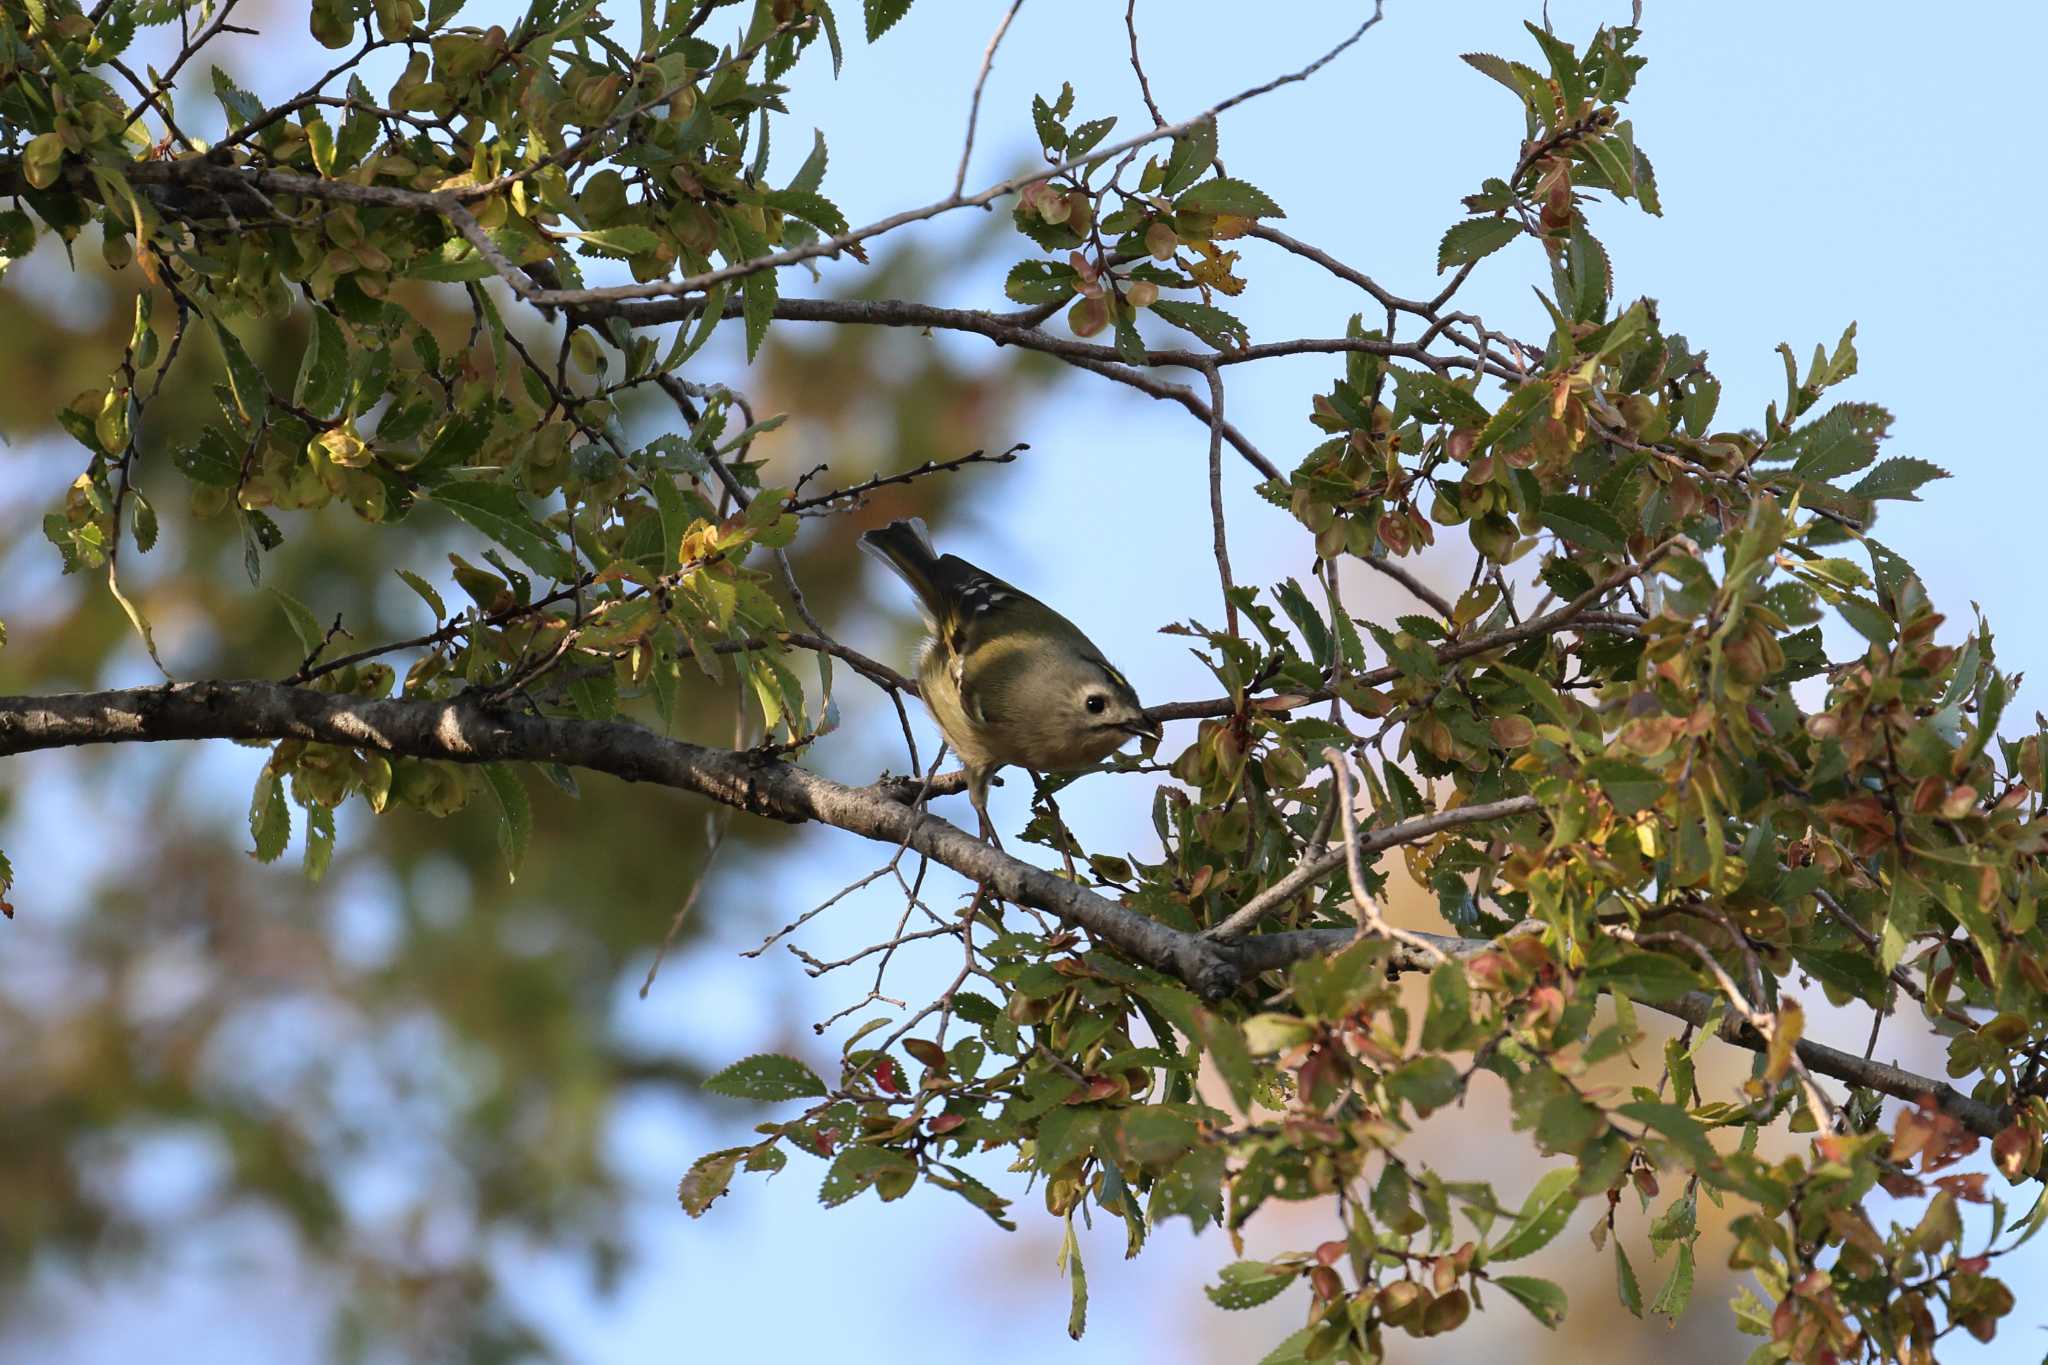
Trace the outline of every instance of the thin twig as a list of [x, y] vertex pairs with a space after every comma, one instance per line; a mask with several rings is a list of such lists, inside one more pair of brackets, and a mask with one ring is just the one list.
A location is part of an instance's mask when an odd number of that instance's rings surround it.
[[964, 189], [975, 138], [983, 90], [991, 71], [998, 48], [1025, 0], [1013, 0], [988, 42], [973, 89], [963, 145], [952, 192], [955, 198], [960, 197]]
[[1364, 883], [1353, 791], [1348, 758], [1341, 749], [1331, 745], [1322, 751], [1338, 783], [1339, 815], [1342, 829], [1344, 860], [1361, 938], [1369, 935], [1399, 942], [1439, 962], [1448, 960], [1448, 955], [1428, 939], [1392, 925], [1386, 919]]
[[1210, 391], [1208, 473], [1214, 556], [1217, 564], [1225, 608], [1226, 628], [1231, 635], [1238, 634], [1238, 614], [1234, 596], [1234, 585], [1228, 550], [1223, 497], [1222, 461], [1225, 394], [1219, 369], [1212, 363], [1203, 370]]

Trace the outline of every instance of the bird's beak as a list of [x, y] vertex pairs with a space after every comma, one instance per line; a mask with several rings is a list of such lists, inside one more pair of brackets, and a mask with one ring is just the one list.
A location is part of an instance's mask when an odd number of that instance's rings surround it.
[[1126, 724], [1123, 728], [1134, 736], [1156, 740], [1161, 739], [1162, 731], [1160, 723], [1148, 716], [1142, 716], [1137, 720]]

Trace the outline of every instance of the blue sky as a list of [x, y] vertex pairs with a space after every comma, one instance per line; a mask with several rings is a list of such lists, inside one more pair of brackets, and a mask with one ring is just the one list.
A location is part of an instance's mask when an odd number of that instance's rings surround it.
[[[1710, 352], [1724, 387], [1721, 423], [1746, 426], [1782, 388], [1779, 341], [1803, 357], [1856, 321], [1862, 372], [1840, 395], [1886, 403], [1897, 416], [1891, 453], [1918, 455], [1954, 472], [1924, 506], [1889, 506], [1878, 534], [1917, 566], [1958, 629], [1975, 601], [1997, 627], [2003, 665], [2048, 677], [2048, 617], [2036, 607], [2036, 526], [2048, 489], [2030, 418], [2048, 289], [2037, 258], [2042, 193], [2024, 155], [2048, 14], [2038, 5], [1897, 6], [1651, 3], [1641, 52], [1651, 60], [1628, 110], [1658, 173], [1664, 218], [1615, 205], [1595, 217], [1623, 296], [1654, 295], [1667, 325]], [[933, 1190], [825, 1211], [814, 1203], [820, 1168], [800, 1161], [770, 1184], [747, 1179], [698, 1222], [676, 1213], [672, 1183], [689, 1161], [759, 1121], [745, 1105], [686, 1110], [649, 1101], [619, 1123], [616, 1149], [645, 1194], [632, 1220], [643, 1263], [608, 1300], [545, 1251], [504, 1249], [527, 1279], [521, 1303], [586, 1362], [824, 1358], [855, 1364], [933, 1357], [970, 1336], [982, 1361], [1254, 1358], [1299, 1312], [1291, 1298], [1251, 1323], [1207, 1307], [1198, 1278], [1231, 1257], [1223, 1237], [1167, 1233], [1137, 1262], [1121, 1262], [1121, 1233], [1086, 1241], [1095, 1304], [1084, 1343], [1064, 1341], [1065, 1283], [1052, 1272], [1049, 1221], [1026, 1196], [1015, 1239]], [[1431, 290], [1436, 241], [1480, 180], [1512, 162], [1521, 121], [1508, 95], [1456, 59], [1473, 49], [1527, 58], [1536, 4], [1388, 2], [1386, 21], [1321, 75], [1232, 112], [1222, 123], [1222, 158], [1287, 209], [1286, 228], [1411, 296]], [[1030, 457], [980, 482], [986, 496], [971, 524], [934, 527], [942, 542], [1066, 609], [1154, 700], [1209, 693], [1205, 672], [1152, 624], [1219, 613], [1206, 533], [1206, 432], [1179, 410], [1082, 375], [985, 440], [1031, 442]], [[792, 122], [831, 130], [829, 192], [857, 223], [949, 190], [974, 70], [1002, 4], [925, 0], [874, 49], [855, 41], [836, 84], [821, 61], [798, 75]], [[620, 1000], [619, 1028], [655, 1040], [688, 1032], [709, 1065], [768, 1047], [832, 1055], [807, 1026], [846, 1000], [803, 979], [789, 959], [737, 962], [732, 953], [874, 864], [869, 850], [825, 832], [802, 867], [777, 867], [771, 905], [711, 889], [698, 911], [718, 927], [664, 973], [651, 1001]], [[1081, 111], [1143, 122], [1124, 44], [1121, 4], [1028, 0], [989, 79], [970, 186], [995, 181], [1031, 154], [1027, 101], [1072, 80]], [[1140, 2], [1139, 21], [1155, 96], [1171, 120], [1318, 55], [1356, 23], [1355, 6]], [[122, 1359], [145, 1340], [158, 1363], [216, 1358], [161, 1325], [214, 1322], [236, 1299], [192, 1283], [159, 1300], [81, 1300], [45, 1341], [76, 1362]], [[1336, 333], [1363, 301], [1276, 251], [1246, 244], [1244, 316], [1255, 340]], [[1337, 367], [1310, 356], [1230, 371], [1229, 414], [1284, 468], [1313, 442], [1306, 403]], [[1230, 468], [1232, 553], [1240, 582], [1267, 582], [1306, 570], [1308, 549], [1292, 522], [1257, 499], [1242, 466]], [[1461, 299], [1498, 329], [1541, 337], [1539, 249], [1524, 241], [1486, 262]], [[1127, 790], [1096, 780], [1061, 801], [1091, 845], [1145, 847], [1151, 837]], [[871, 942], [887, 897], [838, 908], [806, 943], [814, 953]], [[876, 614], [848, 628], [850, 644], [894, 650], [905, 609], [893, 581], [875, 575]], [[1944, 1360], [2035, 1360], [2040, 1341], [2024, 1298], [2003, 1339], [1990, 1348], [1963, 1341]], [[1508, 1305], [1429, 1359], [1504, 1347], [1535, 1330]], [[820, 757], [827, 770], [858, 776], [894, 724], [871, 709], [851, 714], [875, 738]], [[935, 302], [999, 307], [999, 266], [949, 279]], [[1555, 3], [1551, 21], [1574, 42], [1629, 6]], [[903, 233], [938, 250], [975, 226], [966, 210]], [[1719, 1334], [1726, 1310], [1703, 1295], [1682, 1336]], [[270, 1341], [278, 1359], [308, 1359], [318, 1335]], [[1580, 1295], [1586, 1318], [1615, 1313], [1605, 1284]], [[948, 336], [931, 343], [992, 360], [985, 342]], [[776, 164], [785, 176], [808, 147], [785, 135]], [[997, 799], [998, 824], [1019, 823], [1015, 784]], [[1423, 571], [1459, 573], [1455, 545]], [[912, 961], [903, 988], [944, 967]], [[2048, 1272], [2041, 1254], [2007, 1279]]]

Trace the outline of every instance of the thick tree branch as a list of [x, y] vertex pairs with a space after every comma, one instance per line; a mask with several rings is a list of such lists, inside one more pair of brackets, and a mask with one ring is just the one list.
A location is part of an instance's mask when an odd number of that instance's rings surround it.
[[[1170, 973], [1210, 1000], [1224, 997], [1259, 973], [1340, 949], [1358, 937], [1353, 928], [1299, 930], [1224, 942], [1177, 930], [983, 843], [950, 823], [897, 800], [880, 789], [847, 786], [763, 754], [716, 749], [668, 739], [630, 722], [576, 720], [515, 713], [465, 698], [447, 701], [360, 698], [261, 681], [195, 683], [92, 693], [0, 698], [0, 756], [91, 744], [209, 739], [304, 740], [409, 757], [471, 763], [506, 761], [556, 762], [697, 793], [737, 809], [788, 822], [818, 821], [885, 844], [909, 847], [986, 886], [1006, 900], [1046, 911], [1147, 966]], [[2003, 1112], [1938, 1081], [1802, 1040], [1799, 1055], [1816, 1072], [1912, 1101], [1928, 1094], [1974, 1131], [1989, 1137], [2006, 1125]], [[1429, 970], [1438, 954], [1466, 958], [1491, 948], [1491, 942], [1413, 933], [1414, 943], [1395, 943], [1392, 971]], [[1656, 1007], [1697, 1024], [1709, 1017], [1713, 998], [1703, 995]], [[1738, 1023], [1728, 1040], [1761, 1049], [1763, 1041]]]

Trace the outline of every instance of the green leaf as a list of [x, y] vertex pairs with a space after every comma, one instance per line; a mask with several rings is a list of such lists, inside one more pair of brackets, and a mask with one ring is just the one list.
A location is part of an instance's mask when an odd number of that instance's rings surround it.
[[222, 351], [233, 403], [245, 425], [252, 425], [262, 417], [268, 408], [269, 391], [262, 374], [238, 338], [217, 320], [209, 319], [210, 326]]
[[1070, 1276], [1071, 1302], [1067, 1331], [1071, 1339], [1079, 1340], [1085, 1332], [1088, 1298], [1085, 1268], [1070, 1216], [1066, 1223], [1065, 1236], [1059, 1260]]
[[816, 194], [821, 188], [829, 160], [826, 142], [821, 131], [814, 128], [814, 147], [788, 187], [790, 191]]
[[1217, 128], [1215, 119], [1209, 118], [1174, 138], [1159, 191], [1170, 198], [1181, 193], [1194, 184], [1212, 166], [1217, 150]]
[[1545, 494], [1538, 510], [1539, 523], [1569, 541], [1602, 553], [1617, 554], [1625, 552], [1627, 532], [1615, 515], [1582, 495], [1566, 493]]
[[1489, 216], [1465, 220], [1452, 226], [1441, 239], [1438, 255], [1438, 272], [1479, 260], [1504, 247], [1521, 234], [1520, 224], [1510, 217]]
[[408, 570], [399, 569], [395, 572], [411, 589], [423, 599], [433, 612], [437, 622], [446, 619], [448, 613], [443, 599], [436, 589], [419, 575]]
[[1194, 334], [1219, 350], [1229, 351], [1242, 349], [1249, 344], [1248, 330], [1240, 320], [1225, 310], [1199, 302], [1175, 300], [1160, 300], [1151, 305], [1151, 311], [1167, 321]]
[[1431, 973], [1428, 1000], [1420, 1043], [1425, 1049], [1440, 1050], [1455, 1046], [1470, 1024], [1470, 988], [1464, 966], [1454, 957], [1438, 965]]
[[1228, 177], [1220, 177], [1198, 183], [1176, 198], [1175, 205], [1178, 210], [1233, 215], [1252, 218], [1269, 217], [1273, 218], [1286, 217], [1280, 207], [1262, 191], [1244, 181]]
[[1864, 951], [1845, 949], [1803, 949], [1795, 954], [1798, 965], [1820, 982], [1854, 998], [1876, 1005], [1882, 1005], [1887, 988], [1886, 976], [1878, 970], [1878, 965]]
[[325, 637], [325, 633], [310, 609], [293, 596], [273, 586], [269, 591], [277, 600], [295, 634], [308, 655], [318, 648]]
[[1196, 1009], [1190, 1021], [1191, 1036], [1201, 1047], [1228, 1089], [1239, 1112], [1249, 1114], [1253, 1069], [1253, 1063], [1243, 1033], [1233, 1021], [1206, 1010]]
[[1462, 1089], [1457, 1067], [1443, 1056], [1417, 1056], [1386, 1076], [1385, 1085], [1389, 1094], [1408, 1103], [1422, 1114], [1439, 1109], [1458, 1097]]
[[[1702, 989], [1705, 983], [1692, 967], [1669, 954], [1630, 949], [1614, 960], [1590, 969], [1580, 977], [1581, 987], [1614, 992], [1645, 1003], [1663, 1003], [1676, 1000], [1693, 991]], [[1652, 776], [1658, 791], [1663, 784]]]
[[1716, 1164], [1719, 1158], [1700, 1123], [1683, 1107], [1665, 1102], [1649, 1100], [1637, 1100], [1621, 1106], [1615, 1111], [1623, 1117], [1634, 1119], [1657, 1132], [1677, 1146], [1700, 1167]]
[[507, 763], [484, 764], [482, 772], [498, 803], [501, 817], [498, 829], [498, 842], [508, 864], [508, 882], [515, 882], [531, 838], [534, 822], [529, 798], [517, 774]]
[[238, 86], [217, 66], [212, 69], [212, 86], [225, 111], [227, 130], [233, 132], [261, 117], [265, 110], [264, 102]]
[[1297, 580], [1289, 577], [1273, 591], [1283, 610], [1302, 636], [1311, 660], [1321, 668], [1327, 668], [1332, 661], [1332, 645], [1329, 630], [1321, 615], [1307, 597]]
[[1293, 1269], [1255, 1261], [1239, 1261], [1223, 1268], [1219, 1275], [1220, 1284], [1205, 1287], [1205, 1292], [1211, 1302], [1224, 1309], [1234, 1311], [1252, 1308], [1269, 1301], [1285, 1290], [1298, 1277]]
[[158, 518], [153, 506], [145, 496], [131, 486], [130, 493], [133, 535], [139, 552], [146, 553], [152, 549], [158, 538], [159, 528]]
[[335, 828], [332, 808], [315, 803], [307, 808], [307, 833], [303, 856], [303, 869], [309, 880], [316, 883], [322, 879], [330, 866], [335, 846]]
[[1634, 1271], [1625, 1253], [1618, 1236], [1614, 1241], [1618, 1296], [1622, 1305], [1635, 1317], [1640, 1318], [1645, 1314], [1640, 1287]]
[[632, 257], [657, 251], [661, 245], [660, 238], [649, 228], [636, 225], [625, 225], [615, 227], [568, 233], [601, 253], [619, 257]]
[[325, 308], [315, 307], [311, 311], [315, 323], [294, 388], [294, 401], [318, 417], [329, 418], [334, 415], [346, 393], [349, 374], [349, 349], [338, 324]]
[[906, 1154], [888, 1148], [849, 1146], [839, 1153], [820, 1188], [819, 1201], [827, 1209], [843, 1204], [871, 1186], [876, 1186], [886, 1202], [908, 1191], [916, 1176], [916, 1166]]
[[842, 211], [831, 201], [816, 193], [792, 188], [768, 193], [763, 196], [763, 204], [810, 224], [829, 236], [835, 236], [847, 232], [849, 225]]
[[871, 44], [897, 23], [911, 8], [913, 0], [862, 0], [867, 39]]
[[264, 863], [275, 861], [283, 852], [289, 840], [291, 820], [281, 777], [266, 764], [258, 777], [250, 806], [249, 823], [255, 846], [252, 856]]
[[1588, 761], [1583, 768], [1584, 775], [1599, 785], [1620, 815], [1631, 815], [1650, 806], [1664, 793], [1666, 784], [1663, 778], [1656, 773], [1635, 763], [1620, 759], [1603, 757]]
[[1084, 156], [1098, 144], [1114, 126], [1117, 121], [1115, 115], [1084, 122], [1071, 131], [1065, 150], [1067, 160]]
[[1484, 429], [1492, 416], [1468, 389], [1435, 373], [1410, 371], [1391, 366], [1388, 371], [1394, 382], [1400, 407], [1425, 418], [1431, 417], [1457, 427], [1475, 429]]
[[1883, 408], [1867, 403], [1840, 403], [1759, 456], [1763, 460], [1791, 459], [1794, 476], [1817, 482], [1829, 482], [1867, 466], [1875, 459], [1878, 444], [1888, 432], [1892, 418]]
[[1949, 472], [1929, 462], [1911, 457], [1892, 457], [1877, 463], [1850, 491], [1856, 497], [1874, 500], [1884, 499], [1918, 501], [1917, 490], [1928, 482], [1951, 477]]
[[1013, 267], [1006, 278], [1004, 289], [1007, 297], [1021, 304], [1032, 305], [1064, 302], [1073, 296], [1078, 276], [1073, 267], [1065, 263], [1040, 260], [1025, 260]]
[[1674, 1320], [1683, 1313], [1692, 1292], [1694, 1276], [1694, 1254], [1692, 1244], [1679, 1245], [1677, 1259], [1671, 1274], [1650, 1307], [1651, 1311], [1664, 1315]]
[[577, 575], [575, 560], [552, 541], [552, 533], [540, 526], [511, 487], [471, 482], [450, 482], [434, 488], [430, 496], [436, 504], [504, 546], [537, 571], [565, 581]]
[[1516, 1299], [1545, 1327], [1554, 1330], [1562, 1323], [1568, 1308], [1568, 1301], [1565, 1291], [1552, 1281], [1535, 1276], [1508, 1275], [1492, 1277], [1488, 1282]]
[[703, 1089], [713, 1094], [766, 1102], [827, 1095], [827, 1090], [822, 1080], [805, 1064], [795, 1059], [775, 1054], [758, 1054], [734, 1063], [703, 1082]]
[[1633, 149], [1616, 136], [1588, 140], [1579, 145], [1579, 152], [1597, 171], [1608, 187], [1619, 199], [1627, 200], [1634, 192], [1635, 157]]
[[1545, 81], [1542, 75], [1524, 63], [1503, 58], [1492, 53], [1463, 53], [1460, 59], [1475, 69], [1492, 78], [1533, 108], [1535, 100], [1543, 93]]
[[1578, 1203], [1572, 1187], [1578, 1173], [1572, 1167], [1559, 1167], [1546, 1172], [1534, 1186], [1512, 1226], [1486, 1257], [1489, 1263], [1513, 1260], [1535, 1252], [1555, 1238], [1568, 1222]]
[[[778, 275], [773, 269], [760, 269], [742, 278], [742, 310], [747, 342], [747, 359], [751, 364], [758, 351], [772, 317], [779, 294]], [[764, 238], [743, 223], [735, 222], [734, 230], [742, 260], [757, 260], [770, 254]]]
[[742, 1146], [708, 1153], [694, 1162], [678, 1185], [678, 1197], [682, 1208], [692, 1218], [700, 1217], [719, 1196], [725, 1193], [738, 1164], [751, 1150]]

